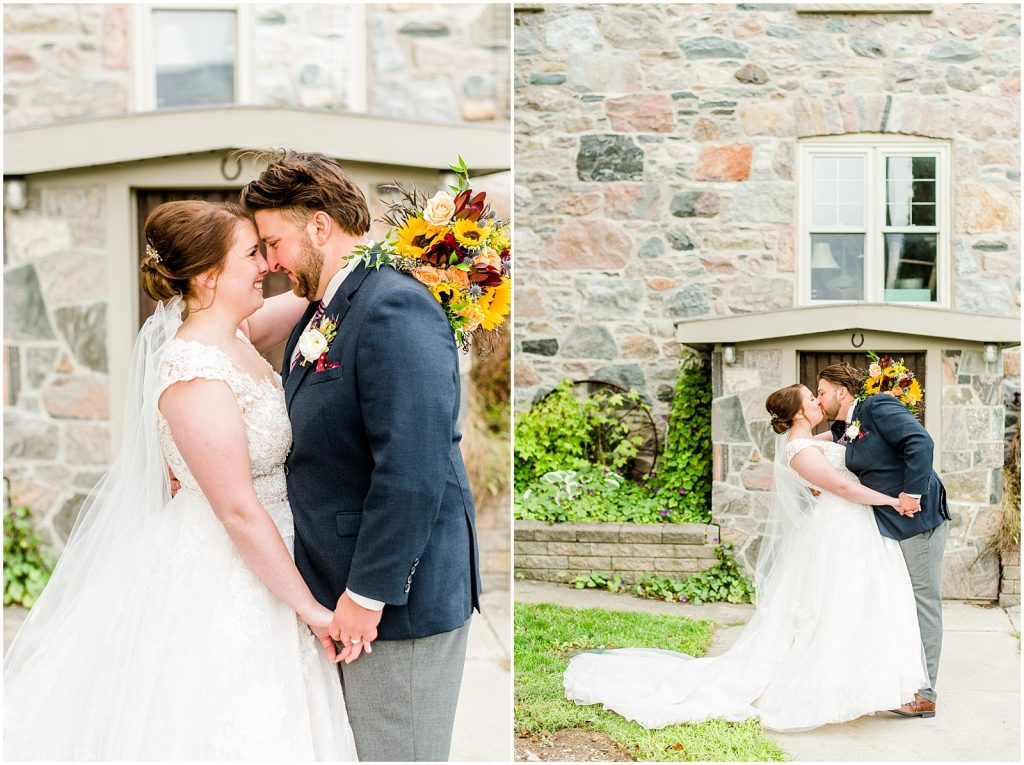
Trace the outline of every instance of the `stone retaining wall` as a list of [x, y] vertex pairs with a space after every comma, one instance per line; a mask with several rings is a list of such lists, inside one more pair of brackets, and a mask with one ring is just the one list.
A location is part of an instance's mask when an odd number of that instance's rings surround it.
[[1018, 553], [1017, 561], [1017, 565], [1006, 565], [1002, 566], [1002, 577], [999, 582], [999, 605], [1005, 606], [1010, 605], [1021, 605], [1021, 568], [1020, 553]]
[[550, 524], [536, 521], [515, 521], [515, 566], [517, 575], [526, 579], [556, 582], [564, 582], [593, 573], [619, 574], [626, 581], [633, 581], [643, 572], [680, 579], [713, 566], [716, 562], [714, 547], [718, 540], [718, 527], [714, 525], [691, 524], [575, 523]]

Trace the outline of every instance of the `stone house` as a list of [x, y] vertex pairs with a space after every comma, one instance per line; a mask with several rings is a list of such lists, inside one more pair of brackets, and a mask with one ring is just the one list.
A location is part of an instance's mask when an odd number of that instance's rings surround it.
[[[773, 445], [764, 400], [769, 392], [791, 382], [815, 383], [817, 369], [841, 359], [862, 363], [867, 349], [903, 355], [922, 380], [927, 396], [923, 421], [936, 440], [935, 464], [948, 487], [953, 516], [943, 591], [948, 597], [995, 599], [1000, 591], [1000, 561], [983, 551], [1000, 521], [1005, 437], [1018, 426], [1020, 378], [1020, 10], [1017, 4], [745, 4], [583, 5], [515, 5], [516, 401], [520, 410], [563, 377], [605, 379], [646, 392], [657, 414], [665, 415], [682, 353], [700, 353], [713, 362], [714, 521], [749, 563], [756, 557], [759, 528], [771, 501]], [[1019, 561], [1003, 561], [1003, 599], [1019, 598]]]
[[[238, 189], [261, 170], [248, 159], [236, 160], [233, 150], [289, 146], [335, 156], [361, 186], [375, 214], [383, 213], [384, 185], [396, 179], [428, 190], [444, 185], [448, 165], [460, 152], [503, 216], [509, 215], [509, 5], [314, 5], [223, 3], [215, 6], [6, 4], [4, 8], [4, 406], [4, 473], [14, 501], [30, 504], [54, 545], [63, 545], [86, 493], [106, 467], [120, 438], [127, 360], [137, 330], [153, 308], [138, 286], [141, 229], [149, 210], [165, 200], [180, 198], [237, 199]], [[491, 524], [507, 571], [507, 512]], [[282, 273], [268, 276], [268, 296], [289, 288]]]

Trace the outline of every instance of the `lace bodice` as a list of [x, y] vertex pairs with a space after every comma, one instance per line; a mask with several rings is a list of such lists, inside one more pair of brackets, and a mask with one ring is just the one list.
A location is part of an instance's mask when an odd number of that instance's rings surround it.
[[[798, 453], [807, 448], [819, 448], [828, 460], [832, 467], [845, 478], [857, 481], [856, 475], [847, 469], [845, 462], [845, 446], [834, 442], [812, 439], [799, 438], [788, 441], [786, 445], [786, 454], [787, 464], [790, 464], [792, 460]], [[798, 478], [803, 485], [817, 490], [821, 489], [797, 474]]]
[[[257, 381], [236, 366], [228, 355], [219, 348], [194, 341], [175, 338], [169, 342], [159, 365], [160, 393], [174, 383], [199, 378], [224, 381], [231, 388], [243, 417], [246, 431], [252, 475], [257, 496], [265, 507], [271, 504], [283, 502], [287, 497], [284, 469], [284, 463], [291, 446], [292, 434], [279, 376], [273, 372], [273, 378]], [[201, 490], [177, 448], [166, 420], [158, 410], [158, 429], [161, 452], [185, 490], [202, 494]]]

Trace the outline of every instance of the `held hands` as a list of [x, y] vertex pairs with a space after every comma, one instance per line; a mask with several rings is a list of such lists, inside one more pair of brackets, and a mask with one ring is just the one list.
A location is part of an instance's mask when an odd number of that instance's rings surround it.
[[371, 644], [377, 638], [377, 628], [383, 612], [365, 608], [355, 603], [346, 592], [339, 599], [329, 627], [330, 637], [345, 646], [336, 660], [351, 663], [365, 650], [367, 654], [372, 652]]
[[337, 653], [336, 646], [330, 634], [330, 627], [333, 617], [333, 613], [325, 607], [315, 604], [312, 613], [303, 618], [313, 633], [322, 644], [326, 652], [328, 659], [335, 663], [341, 661]]
[[921, 509], [920, 504], [920, 498], [911, 497], [905, 493], [901, 492], [899, 496], [896, 506], [897, 511], [903, 516], [911, 517]]

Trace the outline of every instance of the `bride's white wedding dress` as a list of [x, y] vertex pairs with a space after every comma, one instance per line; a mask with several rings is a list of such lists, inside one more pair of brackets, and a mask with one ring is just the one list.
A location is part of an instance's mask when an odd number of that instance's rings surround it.
[[[175, 760], [356, 760], [336, 669], [306, 625], [260, 581], [240, 556], [176, 448], [166, 421], [156, 413], [159, 450], [181, 483], [181, 490], [166, 505], [149, 515], [129, 549], [110, 549], [110, 556], [120, 556], [117, 581], [96, 562], [98, 581], [46, 613], [52, 623], [39, 645], [21, 646], [17, 667], [5, 676], [5, 753], [6, 759]], [[286, 491], [284, 464], [292, 439], [280, 378], [256, 381], [236, 367], [221, 349], [174, 338], [163, 347], [156, 396], [174, 382], [202, 378], [225, 381], [233, 391], [245, 423], [255, 492], [291, 550], [294, 532]]]
[[[897, 541], [880, 536], [871, 508], [826, 492], [809, 503], [799, 522], [790, 524], [775, 553], [770, 582], [758, 589], [757, 610], [734, 646], [719, 657], [695, 658], [668, 651], [628, 648], [573, 656], [563, 679], [567, 697], [581, 704], [600, 704], [648, 728], [714, 719], [736, 722], [759, 716], [764, 728], [783, 731], [803, 730], [901, 706], [927, 683], [914, 600], [907, 568]], [[786, 464], [803, 448], [821, 448], [837, 472], [856, 480], [846, 468], [843, 445], [800, 438], [784, 445], [781, 437], [776, 448], [785, 450]]]

